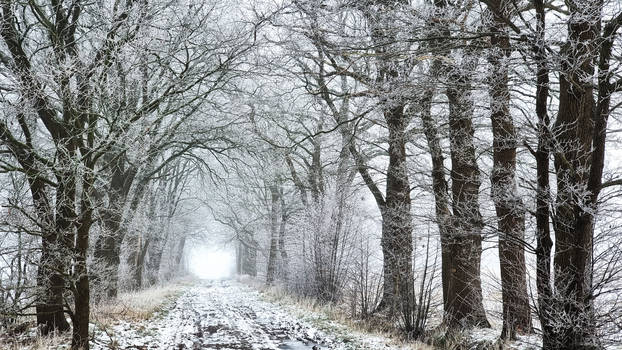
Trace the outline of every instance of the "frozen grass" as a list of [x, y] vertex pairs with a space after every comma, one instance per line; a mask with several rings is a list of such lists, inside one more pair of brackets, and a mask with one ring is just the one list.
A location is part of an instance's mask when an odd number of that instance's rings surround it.
[[183, 280], [177, 280], [166, 285], [156, 286], [139, 291], [122, 293], [115, 299], [98, 304], [91, 307], [91, 322], [96, 324], [99, 328], [106, 329], [110, 327], [119, 321], [138, 322], [150, 319], [163, 310], [166, 305], [172, 301], [183, 292], [186, 288], [194, 283], [191, 279], [185, 279]]
[[71, 341], [69, 333], [59, 335], [41, 336], [32, 334], [30, 335], [19, 335], [3, 337], [0, 341], [0, 349], [7, 350], [38, 350], [61, 349], [68, 349]]
[[343, 341], [348, 342], [359, 342], [375, 344], [379, 349], [387, 346], [404, 350], [429, 350], [435, 348], [419, 342], [405, 341], [397, 329], [383, 319], [377, 318], [370, 318], [366, 320], [360, 320], [352, 317], [344, 306], [319, 303], [316, 299], [299, 297], [287, 292], [283, 287], [277, 285], [268, 287], [261, 281], [247, 276], [243, 276], [238, 279], [243, 283], [261, 291], [261, 295], [268, 301], [279, 305], [303, 320], [311, 323], [322, 331], [335, 335]]
[[[107, 301], [91, 306], [91, 322], [100, 330], [104, 332], [120, 321], [135, 322], [143, 321], [151, 318], [161, 311], [187, 288], [195, 283], [192, 279], [181, 279], [162, 286], [157, 286], [134, 292], [121, 293], [117, 299]], [[35, 350], [68, 349], [71, 341], [71, 333], [55, 334], [48, 336], [41, 336], [37, 334], [37, 330], [34, 324], [34, 320], [23, 320], [28, 322], [29, 328], [24, 332], [16, 333], [12, 335], [6, 334], [0, 335], [0, 350]]]

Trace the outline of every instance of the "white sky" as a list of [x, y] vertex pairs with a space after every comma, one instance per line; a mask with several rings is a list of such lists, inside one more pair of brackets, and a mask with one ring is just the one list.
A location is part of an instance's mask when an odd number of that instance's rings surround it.
[[190, 247], [188, 258], [190, 272], [200, 278], [205, 279], [224, 279], [232, 277], [235, 272], [235, 266], [236, 260], [234, 251], [226, 248], [218, 248], [203, 246]]

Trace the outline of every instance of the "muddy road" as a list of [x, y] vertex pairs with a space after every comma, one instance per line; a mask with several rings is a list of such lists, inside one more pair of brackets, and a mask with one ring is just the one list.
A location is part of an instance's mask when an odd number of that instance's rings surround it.
[[188, 289], [168, 307], [150, 320], [139, 323], [120, 322], [109, 333], [96, 336], [93, 342], [93, 349], [110, 349], [113, 345], [118, 349], [245, 349], [252, 350], [283, 349], [296, 350], [319, 349], [353, 349], [372, 348], [338, 340], [336, 336], [331, 336], [300, 320], [275, 304], [263, 300], [257, 291], [236, 281], [205, 281]]

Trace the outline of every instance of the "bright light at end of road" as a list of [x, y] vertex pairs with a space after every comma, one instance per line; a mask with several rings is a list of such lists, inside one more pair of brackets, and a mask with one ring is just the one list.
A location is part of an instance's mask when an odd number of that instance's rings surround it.
[[235, 268], [235, 255], [231, 250], [202, 247], [196, 247], [189, 252], [189, 268], [191, 273], [202, 279], [222, 279], [231, 277], [233, 275]]

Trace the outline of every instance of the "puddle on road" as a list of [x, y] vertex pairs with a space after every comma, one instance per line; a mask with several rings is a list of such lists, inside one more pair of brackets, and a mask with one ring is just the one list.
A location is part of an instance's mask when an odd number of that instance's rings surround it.
[[318, 345], [310, 342], [309, 343], [305, 343], [300, 341], [294, 340], [287, 340], [282, 343], [278, 347], [279, 349], [286, 350], [310, 350], [321, 349]]

